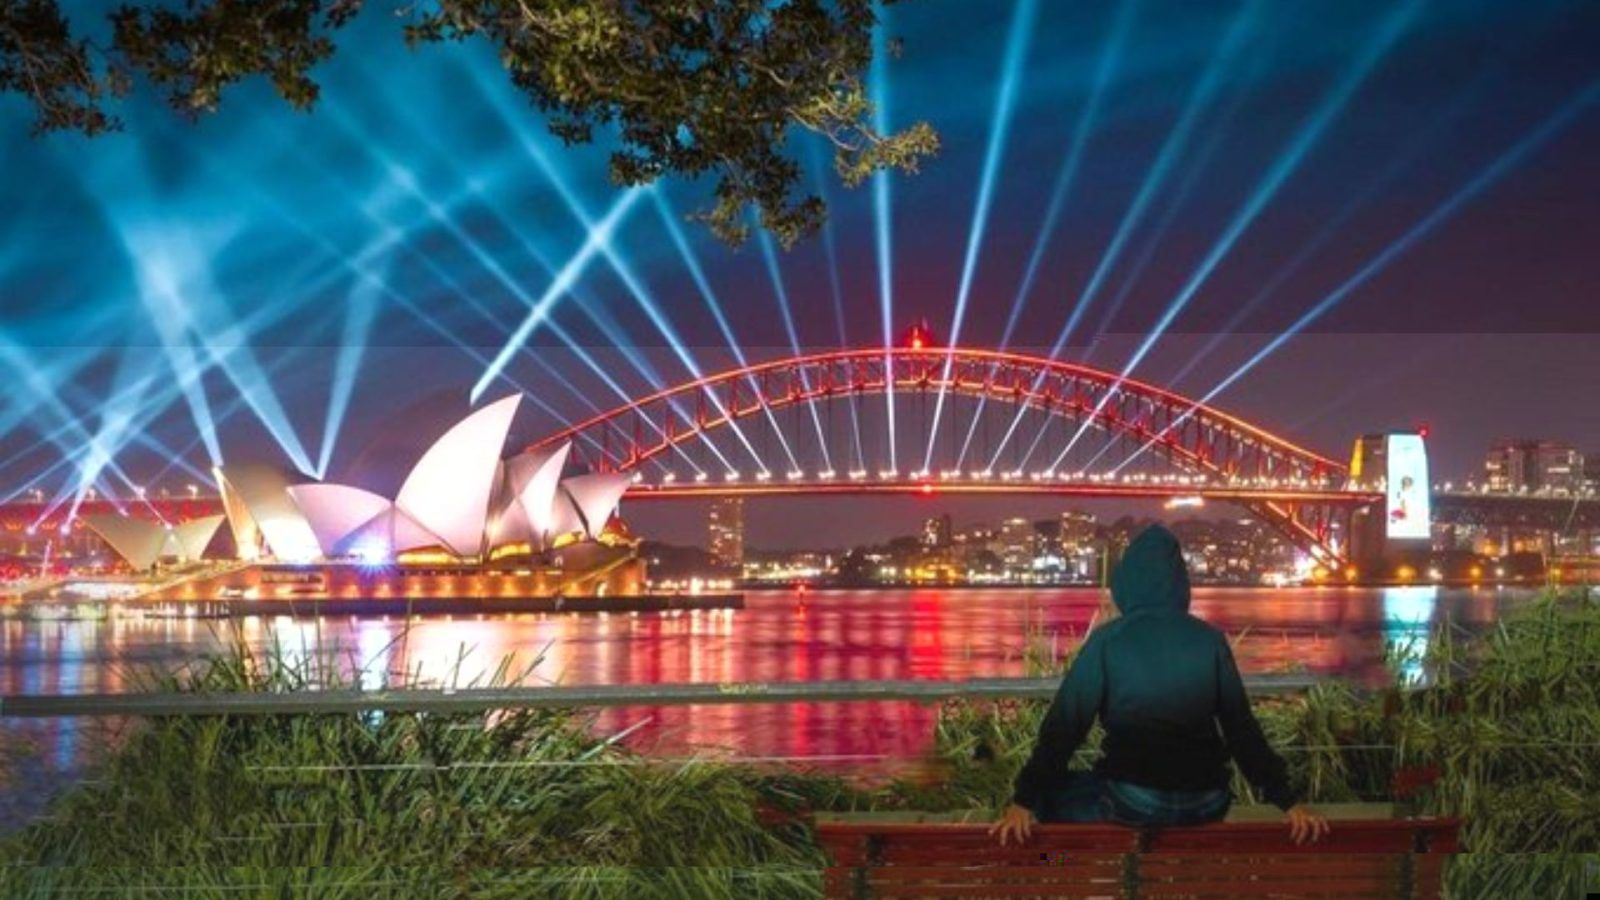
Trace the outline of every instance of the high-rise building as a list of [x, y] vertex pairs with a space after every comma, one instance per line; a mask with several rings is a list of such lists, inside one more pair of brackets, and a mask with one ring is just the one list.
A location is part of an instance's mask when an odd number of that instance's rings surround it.
[[1014, 576], [1030, 569], [1036, 553], [1036, 533], [1033, 523], [1027, 519], [1018, 517], [1004, 520], [1001, 524], [996, 541], [996, 552], [1003, 564], [1007, 573]]
[[942, 549], [950, 546], [952, 541], [952, 521], [949, 514], [945, 514], [927, 518], [923, 524], [922, 541], [924, 546], [930, 549]]
[[743, 497], [725, 497], [713, 501], [710, 508], [708, 521], [709, 551], [712, 558], [719, 565], [737, 568], [742, 566], [744, 560], [743, 521]]
[[1062, 548], [1068, 551], [1092, 544], [1095, 540], [1098, 524], [1095, 516], [1089, 513], [1074, 511], [1067, 511], [1060, 514], [1059, 527], [1059, 541]]
[[1552, 441], [1533, 440], [1504, 441], [1490, 448], [1485, 458], [1485, 475], [1487, 488], [1493, 492], [1570, 494], [1580, 492], [1584, 486], [1584, 456], [1573, 447]]

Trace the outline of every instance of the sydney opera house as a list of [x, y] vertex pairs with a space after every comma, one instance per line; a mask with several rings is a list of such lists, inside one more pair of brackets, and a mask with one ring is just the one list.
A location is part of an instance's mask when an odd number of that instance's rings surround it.
[[382, 593], [396, 587], [383, 579], [405, 576], [405, 590], [427, 593], [603, 593], [643, 581], [633, 542], [616, 514], [632, 476], [626, 473], [566, 474], [570, 444], [501, 457], [521, 396], [513, 395], [479, 409], [452, 427], [420, 456], [392, 499], [361, 488], [335, 483], [294, 483], [283, 471], [256, 464], [222, 467], [215, 472], [224, 514], [175, 525], [115, 515], [87, 517], [85, 521], [135, 571], [148, 571], [160, 560], [198, 561], [226, 523], [240, 566], [179, 588], [177, 593], [242, 592], [271, 597], [273, 584], [314, 584], [336, 596], [344, 588]]

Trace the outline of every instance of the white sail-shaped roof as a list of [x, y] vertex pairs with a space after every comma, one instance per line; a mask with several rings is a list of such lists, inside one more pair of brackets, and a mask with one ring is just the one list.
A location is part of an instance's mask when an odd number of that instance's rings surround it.
[[525, 512], [512, 487], [507, 463], [501, 463], [491, 502], [491, 511], [485, 535], [490, 547], [529, 542], [533, 539]]
[[231, 486], [254, 522], [272, 555], [284, 561], [302, 561], [316, 558], [321, 550], [315, 534], [289, 493], [289, 481], [284, 473], [270, 466], [255, 464], [229, 465], [221, 474], [221, 481]]
[[396, 497], [395, 506], [423, 529], [439, 537], [446, 548], [461, 556], [475, 556], [481, 553], [500, 454], [521, 397], [515, 394], [487, 406], [455, 425], [427, 450], [408, 476]]
[[192, 520], [176, 525], [170, 532], [172, 548], [179, 557], [186, 561], [199, 561], [215, 536], [225, 518], [225, 515], [215, 515]]
[[508, 481], [532, 539], [538, 544], [543, 545], [553, 532], [555, 503], [562, 473], [570, 451], [570, 443], [564, 443], [556, 447], [532, 451], [514, 457], [506, 462]]
[[221, 497], [225, 515], [234, 539], [238, 558], [247, 561], [255, 560], [259, 555], [261, 536], [259, 527], [250, 513], [247, 504], [218, 467], [212, 471]]
[[333, 555], [354, 556], [372, 561], [389, 560], [396, 554], [411, 550], [444, 546], [442, 539], [417, 523], [402, 511], [392, 507], [379, 513], [370, 520], [354, 529], [333, 546]]
[[585, 525], [574, 500], [564, 484], [559, 487], [551, 506], [547, 541], [559, 536], [574, 533], [585, 533]]
[[288, 493], [305, 518], [315, 536], [323, 555], [329, 557], [337, 555], [336, 550], [344, 539], [380, 514], [390, 509], [392, 503], [382, 496], [356, 487], [327, 483], [296, 485], [288, 488]]
[[444, 546], [448, 547], [441, 537], [399, 509], [393, 509], [392, 514], [392, 545], [395, 552]]
[[84, 516], [83, 520], [88, 527], [106, 541], [113, 551], [136, 570], [146, 570], [157, 562], [166, 546], [169, 536], [167, 526], [159, 522], [112, 514]]
[[591, 538], [598, 537], [632, 481], [632, 473], [597, 473], [571, 478], [561, 482], [561, 486], [566, 490], [582, 519], [584, 532]]
[[330, 548], [329, 556], [353, 556], [370, 561], [385, 561], [393, 557], [393, 511], [391, 507], [381, 512], [348, 533]]

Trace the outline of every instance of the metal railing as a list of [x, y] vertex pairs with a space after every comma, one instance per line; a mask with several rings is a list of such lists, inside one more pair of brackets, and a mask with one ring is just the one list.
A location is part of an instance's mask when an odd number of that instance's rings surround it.
[[[1053, 696], [1061, 681], [1057, 677], [1037, 678], [981, 678], [947, 681], [907, 680], [699, 683], [640, 685], [574, 685], [384, 690], [366, 691], [346, 689], [263, 693], [110, 693], [54, 695], [13, 695], [0, 697], [0, 718], [36, 718], [115, 716], [344, 714], [374, 711], [403, 712], [469, 713], [506, 709], [629, 707], [692, 705], [906, 701], [933, 703], [949, 700], [1045, 699]], [[1255, 695], [1296, 693], [1306, 690], [1318, 680], [1306, 675], [1255, 675], [1245, 677], [1246, 690]]]

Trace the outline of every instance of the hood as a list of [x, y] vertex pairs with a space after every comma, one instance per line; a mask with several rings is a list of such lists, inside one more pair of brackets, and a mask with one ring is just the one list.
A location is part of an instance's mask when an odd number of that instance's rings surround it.
[[1111, 584], [1114, 603], [1123, 615], [1146, 611], [1187, 611], [1190, 601], [1190, 587], [1186, 564], [1181, 554], [1178, 540], [1172, 532], [1160, 525], [1151, 525], [1134, 537], [1126, 549], [1113, 575]]

